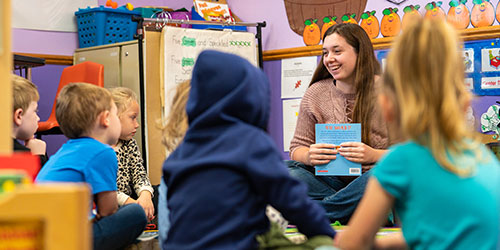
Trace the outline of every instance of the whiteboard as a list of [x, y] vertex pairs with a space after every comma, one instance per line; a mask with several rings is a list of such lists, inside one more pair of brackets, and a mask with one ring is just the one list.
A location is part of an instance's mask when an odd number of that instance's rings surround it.
[[257, 52], [254, 33], [245, 32], [239, 32], [228, 30], [205, 30], [193, 29], [165, 26], [162, 32], [163, 43], [164, 87], [164, 117], [168, 116], [172, 98], [175, 94], [175, 89], [178, 83], [191, 79], [192, 71], [197, 58], [200, 53], [205, 50], [215, 50], [238, 55], [246, 59], [257, 67]]
[[75, 13], [80, 8], [94, 7], [98, 4], [97, 0], [27, 0], [16, 0], [12, 2], [12, 27], [16, 28], [38, 30], [60, 31], [67, 32], [77, 32], [77, 27]]

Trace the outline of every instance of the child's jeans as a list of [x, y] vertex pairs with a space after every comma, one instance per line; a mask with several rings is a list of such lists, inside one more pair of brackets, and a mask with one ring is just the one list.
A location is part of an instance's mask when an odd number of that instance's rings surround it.
[[163, 249], [164, 242], [166, 242], [168, 234], [169, 228], [170, 230], [169, 210], [167, 204], [167, 191], [168, 189], [164, 181], [163, 177], [162, 176], [161, 181], [159, 188], [158, 214], [158, 222], [159, 238], [160, 248]]
[[371, 173], [371, 171], [366, 172], [351, 182], [350, 183], [346, 183], [336, 176], [315, 176], [314, 171], [314, 167], [306, 165], [300, 162], [290, 160], [285, 162], [288, 167], [291, 175], [308, 185], [308, 195], [314, 200], [318, 201], [326, 211], [327, 217], [333, 222], [338, 220], [341, 224], [347, 224], [347, 223], [354, 211], [363, 195], [367, 182]]
[[104, 217], [93, 223], [93, 230], [94, 250], [106, 249], [107, 250], [124, 248], [126, 246], [134, 242], [137, 237], [142, 233], [146, 226], [147, 220], [144, 210], [139, 204], [129, 204], [121, 207], [112, 215]]

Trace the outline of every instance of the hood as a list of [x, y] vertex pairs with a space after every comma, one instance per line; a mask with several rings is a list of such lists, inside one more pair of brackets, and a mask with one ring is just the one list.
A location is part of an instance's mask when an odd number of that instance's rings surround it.
[[244, 123], [266, 130], [268, 121], [270, 109], [270, 98], [269, 83], [265, 75], [261, 69], [257, 68], [241, 57], [231, 54], [208, 50], [200, 53], [194, 67], [191, 83], [191, 88], [186, 108], [188, 119], [190, 125], [189, 130], [199, 128], [204, 128], [227, 124], [238, 123]]

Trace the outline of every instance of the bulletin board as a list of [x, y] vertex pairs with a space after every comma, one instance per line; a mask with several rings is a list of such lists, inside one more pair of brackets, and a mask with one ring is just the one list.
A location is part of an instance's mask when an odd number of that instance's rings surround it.
[[[465, 41], [462, 50], [462, 55], [464, 60], [465, 72], [465, 83], [468, 89], [470, 89], [473, 94], [480, 96], [496, 96], [500, 95], [500, 39], [497, 38], [483, 40]], [[385, 62], [388, 50], [378, 50], [376, 52], [377, 58], [381, 64], [382, 67], [385, 67]]]

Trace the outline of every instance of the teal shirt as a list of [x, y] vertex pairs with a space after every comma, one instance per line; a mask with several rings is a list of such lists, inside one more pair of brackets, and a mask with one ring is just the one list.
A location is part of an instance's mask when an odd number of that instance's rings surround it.
[[472, 152], [452, 160], [462, 166], [473, 164], [477, 167], [472, 177], [460, 177], [446, 170], [437, 163], [428, 148], [411, 141], [392, 147], [386, 156], [381, 159], [374, 169], [374, 176], [385, 190], [395, 197], [395, 209], [402, 223], [402, 230], [406, 241], [411, 249], [497, 249], [497, 243], [499, 235], [500, 177], [500, 166], [497, 159], [485, 146], [481, 144], [481, 156], [478, 161]]

